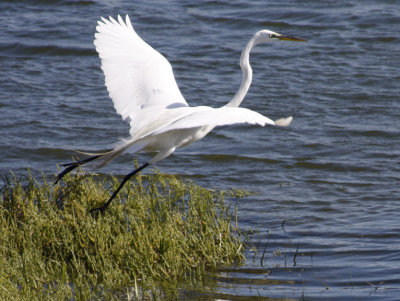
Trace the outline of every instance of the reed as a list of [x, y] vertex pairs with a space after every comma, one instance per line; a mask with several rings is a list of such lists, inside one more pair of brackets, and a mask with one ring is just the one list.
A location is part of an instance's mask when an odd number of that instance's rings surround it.
[[[150, 176], [139, 176], [126, 185], [104, 215], [94, 217], [89, 214], [90, 210], [106, 200], [110, 190], [115, 189], [118, 184], [117, 178], [110, 178], [78, 175], [65, 177], [63, 184], [54, 186], [44, 177], [38, 181], [29, 175], [24, 179], [17, 179], [12, 175], [4, 179], [0, 201], [0, 300], [59, 300], [64, 299], [84, 300], [97, 299], [114, 300], [133, 295], [137, 299], [178, 294], [178, 286], [183, 283], [190, 284], [201, 283], [209, 272], [220, 266], [238, 265], [244, 261], [242, 236], [234, 222], [236, 211], [231, 209], [224, 199], [225, 192], [206, 189], [189, 182], [184, 182], [176, 177], [162, 174], [156, 171]], [[236, 190], [235, 195], [243, 193]]]

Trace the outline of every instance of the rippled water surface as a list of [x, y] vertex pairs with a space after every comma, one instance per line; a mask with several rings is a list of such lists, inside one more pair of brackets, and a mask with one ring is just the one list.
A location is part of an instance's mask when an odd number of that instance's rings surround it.
[[[257, 251], [247, 250], [247, 263], [243, 267], [222, 269], [215, 280], [215, 286], [210, 294], [192, 292], [195, 298], [233, 300], [259, 299], [362, 300], [398, 300], [400, 293], [400, 164], [400, 7], [398, 1], [159, 1], [76, 1], [0, 1], [0, 96], [1, 130], [0, 175], [7, 175], [11, 169], [16, 175], [25, 175], [28, 167], [36, 175], [42, 173], [51, 176], [58, 172], [56, 164], [70, 160], [74, 149], [93, 151], [107, 149], [121, 137], [127, 137], [129, 128], [115, 112], [106, 90], [99, 60], [93, 46], [96, 21], [103, 16], [129, 13], [135, 29], [143, 38], [167, 57], [172, 64], [182, 93], [191, 105], [223, 106], [233, 96], [240, 83], [241, 73], [238, 64], [241, 50], [253, 33], [264, 28], [308, 39], [307, 43], [284, 42], [257, 46], [250, 57], [254, 72], [253, 84], [242, 106], [255, 110], [273, 119], [293, 115], [295, 119], [289, 128], [241, 126], [218, 128], [204, 139], [175, 153], [156, 165], [164, 173], [177, 174], [202, 186], [221, 188], [244, 188], [255, 193], [237, 203], [241, 229], [253, 228], [259, 232], [251, 236]], [[124, 155], [100, 171], [122, 176], [133, 168], [131, 155]], [[142, 155], [138, 159], [142, 161], [149, 157]]]

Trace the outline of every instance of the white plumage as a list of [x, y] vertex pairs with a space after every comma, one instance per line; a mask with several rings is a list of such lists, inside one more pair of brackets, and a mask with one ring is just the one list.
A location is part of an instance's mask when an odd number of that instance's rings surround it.
[[[244, 123], [255, 124], [263, 126], [267, 124], [276, 125], [274, 121], [256, 112], [247, 109], [235, 107], [224, 107], [215, 109], [210, 107], [189, 107], [187, 103], [180, 92], [174, 77], [172, 68], [168, 60], [139, 37], [132, 27], [129, 17], [124, 20], [119, 15], [117, 21], [111, 17], [98, 22], [97, 31], [94, 43], [102, 63], [102, 69], [105, 75], [105, 83], [116, 110], [124, 120], [129, 120], [131, 127], [130, 133], [132, 138], [126, 141], [125, 145], [114, 151], [120, 153], [121, 148], [127, 149], [138, 143], [142, 144], [141, 150], [146, 149], [169, 153], [171, 149], [189, 144], [203, 137], [216, 126]], [[160, 145], [161, 149], [154, 149], [154, 135], [174, 135], [174, 131], [188, 129], [201, 132], [201, 135], [192, 134], [190, 139], [185, 138], [181, 141], [174, 139], [177, 145]], [[248, 50], [266, 36], [258, 34]], [[278, 125], [288, 125], [292, 119], [286, 119]], [[149, 141], [149, 146], [146, 146], [146, 137], [153, 137]], [[150, 163], [155, 163], [154, 158]]]
[[117, 113], [130, 123], [130, 139], [124, 140], [123, 144], [106, 153], [94, 154], [88, 159], [67, 164], [67, 168], [57, 176], [57, 183], [64, 175], [78, 166], [102, 157], [104, 164], [126, 151], [136, 152], [143, 151], [158, 151], [157, 155], [142, 166], [125, 177], [118, 188], [104, 206], [95, 210], [104, 211], [127, 180], [142, 169], [170, 155], [177, 148], [188, 145], [202, 138], [217, 126], [245, 123], [263, 126], [270, 125], [287, 126], [292, 121], [292, 117], [284, 118], [274, 121], [254, 111], [239, 107], [249, 88], [252, 78], [252, 70], [249, 63], [249, 53], [254, 46], [262, 42], [281, 40], [303, 41], [303, 40], [284, 36], [268, 30], [259, 31], [254, 35], [243, 50], [240, 61], [243, 77], [239, 90], [228, 104], [220, 108], [213, 108], [205, 106], [189, 107], [178, 87], [174, 77], [172, 68], [168, 60], [139, 37], [133, 28], [127, 14], [125, 21], [118, 15], [118, 20], [101, 18], [96, 29], [94, 44], [101, 60], [101, 67], [105, 76], [105, 84], [112, 100]]
[[172, 67], [168, 61], [158, 52], [145, 42], [137, 35], [132, 26], [128, 16], [125, 23], [119, 15], [118, 22], [110, 17], [110, 20], [102, 18], [98, 23], [94, 44], [102, 62], [102, 69], [105, 75], [105, 83], [112, 99], [117, 113], [121, 115], [124, 120], [128, 118], [132, 121], [141, 110], [160, 106], [164, 108], [169, 106], [172, 107], [187, 106], [186, 102], [179, 90], [173, 75]]

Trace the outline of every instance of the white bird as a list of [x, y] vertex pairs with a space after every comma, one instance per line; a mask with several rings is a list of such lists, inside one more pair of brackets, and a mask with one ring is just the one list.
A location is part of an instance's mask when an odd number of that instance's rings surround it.
[[101, 18], [96, 29], [94, 44], [101, 60], [101, 67], [105, 76], [105, 83], [117, 113], [130, 123], [130, 138], [114, 149], [104, 153], [83, 153], [91, 156], [87, 159], [70, 163], [64, 164], [65, 170], [57, 176], [56, 183], [66, 174], [77, 167], [88, 162], [98, 159], [102, 159], [102, 165], [106, 164], [119, 155], [127, 151], [135, 153], [142, 151], [157, 151], [156, 155], [137, 169], [125, 176], [117, 189], [103, 206], [92, 210], [91, 212], [104, 212], [125, 183], [133, 176], [144, 168], [157, 162], [172, 154], [177, 148], [186, 146], [202, 138], [217, 126], [244, 123], [260, 125], [288, 126], [293, 117], [279, 119], [274, 121], [254, 111], [239, 107], [249, 88], [252, 80], [252, 70], [249, 63], [249, 55], [254, 46], [263, 42], [283, 40], [305, 41], [301, 39], [285, 36], [269, 30], [258, 31], [250, 40], [242, 51], [240, 64], [243, 74], [241, 85], [231, 101], [224, 106], [219, 108], [204, 106], [190, 107], [185, 100], [178, 87], [174, 77], [172, 67], [166, 58], [139, 37], [133, 28], [127, 14], [125, 21], [118, 15], [118, 20]]

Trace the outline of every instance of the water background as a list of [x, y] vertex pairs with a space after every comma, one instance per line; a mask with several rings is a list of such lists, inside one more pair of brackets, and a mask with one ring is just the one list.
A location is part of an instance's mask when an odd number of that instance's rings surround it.
[[[400, 293], [400, 53], [400, 4], [393, 0], [371, 1], [243, 1], [72, 1], [4, 1], [0, 1], [0, 151], [0, 175], [8, 175], [11, 169], [17, 176], [24, 176], [28, 167], [34, 175], [44, 174], [50, 177], [57, 173], [57, 163], [70, 161], [74, 149], [97, 151], [107, 149], [120, 138], [128, 136], [129, 127], [115, 112], [106, 90], [99, 60], [92, 43], [98, 17], [128, 13], [136, 30], [147, 42], [166, 56], [173, 66], [178, 85], [189, 104], [221, 106], [231, 99], [240, 83], [241, 73], [238, 63], [241, 50], [254, 32], [264, 28], [307, 39], [307, 43], [283, 42], [257, 46], [250, 57], [254, 73], [253, 83], [242, 106], [255, 110], [273, 119], [293, 115], [295, 119], [289, 128], [241, 126], [217, 128], [204, 139], [175, 153], [156, 165], [162, 172], [177, 175], [206, 187], [247, 189], [255, 194], [237, 202], [240, 228], [259, 230], [251, 237], [258, 251], [248, 250], [246, 266], [225, 269], [216, 277], [213, 292], [207, 298], [234, 300], [279, 298], [318, 300], [398, 300]], [[124, 155], [99, 172], [123, 176], [133, 169], [132, 156]], [[138, 159], [143, 162], [149, 157], [142, 155]]]

